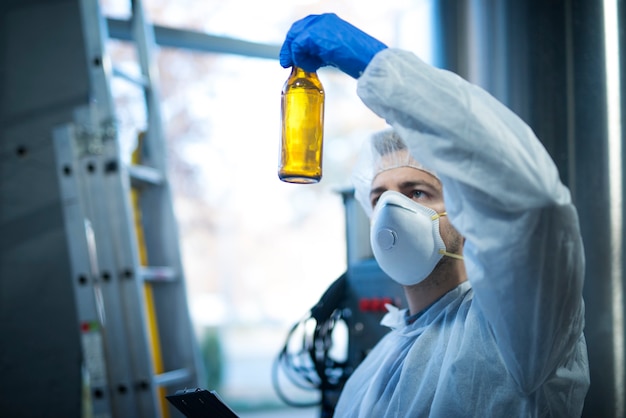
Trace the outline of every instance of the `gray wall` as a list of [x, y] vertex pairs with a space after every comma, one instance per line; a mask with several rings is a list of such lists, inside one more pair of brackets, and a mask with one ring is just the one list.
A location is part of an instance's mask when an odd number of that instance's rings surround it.
[[44, 2], [28, 0], [11, 1], [3, 0], [0, 5], [0, 410], [2, 415], [27, 417], [46, 416], [80, 417], [81, 366], [79, 333], [70, 275], [70, 269], [51, 136], [53, 127], [71, 121], [74, 108], [88, 103], [88, 80], [78, 1], [49, 0]]

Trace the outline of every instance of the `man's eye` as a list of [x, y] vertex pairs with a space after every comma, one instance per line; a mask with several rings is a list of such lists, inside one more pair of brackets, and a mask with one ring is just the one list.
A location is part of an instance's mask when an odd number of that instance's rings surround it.
[[410, 195], [411, 198], [414, 199], [419, 199], [426, 196], [424, 192], [420, 190], [413, 190]]
[[380, 196], [378, 196], [376, 197], [371, 200], [371, 205], [373, 209], [376, 205], [380, 198]]

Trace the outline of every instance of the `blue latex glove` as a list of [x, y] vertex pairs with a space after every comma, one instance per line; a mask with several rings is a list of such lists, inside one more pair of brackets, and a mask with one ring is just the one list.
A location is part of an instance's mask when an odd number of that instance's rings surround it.
[[338, 68], [356, 79], [360, 76], [376, 53], [383, 49], [387, 48], [387, 46], [340, 18], [335, 13], [316, 15], [310, 15], [294, 23], [288, 32], [280, 52], [280, 64], [286, 68], [295, 65], [307, 71], [312, 72], [323, 66], [330, 65]]

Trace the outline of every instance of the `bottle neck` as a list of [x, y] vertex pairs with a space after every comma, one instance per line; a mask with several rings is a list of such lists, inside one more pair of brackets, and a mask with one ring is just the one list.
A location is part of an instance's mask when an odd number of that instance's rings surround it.
[[285, 84], [283, 91], [292, 88], [299, 88], [312, 89], [317, 90], [320, 94], [324, 95], [324, 90], [321, 82], [318, 77], [316, 72], [308, 72], [298, 67], [294, 66], [288, 79]]

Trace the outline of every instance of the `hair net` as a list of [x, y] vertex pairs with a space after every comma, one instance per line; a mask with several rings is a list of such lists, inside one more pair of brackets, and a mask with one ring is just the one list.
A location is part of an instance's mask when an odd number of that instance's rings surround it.
[[400, 167], [411, 167], [425, 171], [436, 177], [433, 172], [425, 168], [410, 155], [407, 145], [403, 139], [392, 129], [387, 129], [373, 134], [365, 144], [360, 154], [352, 174], [352, 182], [355, 189], [355, 197], [370, 218], [373, 211], [370, 201], [370, 194], [372, 182], [378, 174], [384, 171]]

